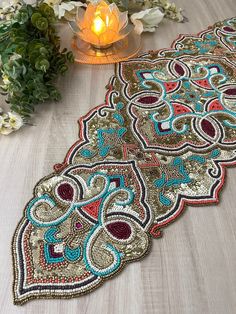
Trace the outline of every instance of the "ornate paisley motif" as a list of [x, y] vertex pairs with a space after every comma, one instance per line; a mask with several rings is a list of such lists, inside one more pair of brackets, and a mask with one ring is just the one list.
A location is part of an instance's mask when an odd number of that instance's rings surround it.
[[[172, 60], [160, 58], [155, 61], [144, 61], [145, 65], [145, 70], [133, 71], [135, 83], [130, 84], [130, 68], [136, 69], [137, 65], [133, 60], [125, 62], [119, 65], [121, 67], [120, 74], [122, 80], [127, 88], [125, 95], [130, 104], [128, 108], [129, 115], [131, 118], [131, 127], [133, 132], [139, 140], [143, 149], [153, 149], [160, 153], [182, 153], [189, 150], [203, 152], [218, 146], [223, 148], [230, 145], [234, 148], [236, 144], [236, 132], [234, 129], [230, 132], [234, 124], [236, 116], [236, 110], [235, 106], [236, 96], [236, 85], [232, 84], [226, 73], [234, 64], [223, 58], [216, 63], [217, 57], [214, 56], [210, 57], [200, 56], [196, 57], [188, 56], [178, 57], [178, 60]], [[138, 84], [139, 88], [138, 92], [134, 93], [133, 84]]]
[[70, 298], [89, 292], [120, 271], [128, 262], [137, 260], [149, 252], [151, 237], [160, 237], [162, 229], [181, 214], [186, 204], [202, 204], [218, 201], [219, 193], [225, 179], [225, 167], [236, 164], [236, 19], [234, 18], [216, 24], [195, 36], [189, 35], [182, 35], [173, 43], [172, 48], [149, 52], [137, 58], [117, 64], [115, 74], [111, 79], [106, 98], [106, 103], [97, 107], [80, 119], [80, 138], [69, 150], [63, 163], [54, 165], [55, 172], [43, 178], [35, 187], [32, 199], [26, 205], [23, 217], [16, 230], [13, 241], [14, 277], [14, 302], [20, 305], [33, 298]]

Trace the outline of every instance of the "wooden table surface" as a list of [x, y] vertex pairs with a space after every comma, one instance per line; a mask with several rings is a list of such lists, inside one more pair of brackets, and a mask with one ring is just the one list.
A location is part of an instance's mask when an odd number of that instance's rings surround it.
[[[63, 97], [62, 101], [38, 106], [33, 124], [12, 135], [0, 138], [0, 206], [1, 210], [0, 229], [0, 313], [5, 314], [17, 313], [40, 314], [60, 313], [97, 314], [135, 314], [152, 313], [163, 314], [167, 313], [180, 314], [236, 314], [236, 233], [235, 186], [236, 182], [234, 169], [229, 169], [225, 188], [221, 194], [221, 203], [217, 206], [189, 207], [179, 220], [165, 229], [163, 238], [153, 241], [151, 254], [141, 261], [131, 264], [119, 275], [88, 295], [70, 300], [46, 300], [32, 301], [23, 306], [14, 306], [12, 302], [12, 270], [11, 241], [14, 230], [21, 216], [24, 205], [31, 198], [34, 185], [42, 177], [51, 172], [54, 164], [62, 161], [67, 150], [78, 137], [77, 119], [91, 108], [99, 104], [104, 100], [105, 86], [113, 72], [113, 65], [101, 66], [80, 65], [74, 64], [64, 78], [60, 79], [59, 84]], [[181, 33], [196, 33], [219, 20], [236, 16], [236, 0], [178, 0], [174, 1], [184, 9], [189, 22], [183, 24], [164, 21], [155, 34], [144, 34], [143, 39], [143, 50], [169, 47], [172, 41]], [[64, 27], [61, 32], [64, 44], [69, 45], [68, 29]], [[0, 105], [4, 104], [3, 97]]]

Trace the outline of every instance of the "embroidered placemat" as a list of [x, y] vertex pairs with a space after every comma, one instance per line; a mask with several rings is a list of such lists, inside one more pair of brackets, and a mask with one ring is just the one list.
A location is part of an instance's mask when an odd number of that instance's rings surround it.
[[32, 198], [25, 208], [23, 217], [16, 230], [12, 246], [14, 263], [14, 302], [19, 305], [33, 298], [70, 298], [89, 292], [120, 271], [128, 262], [135, 261], [148, 253], [152, 237], [161, 237], [161, 230], [180, 215], [186, 204], [203, 204], [218, 201], [218, 195], [225, 179], [225, 167], [236, 164], [236, 17], [219, 23], [195, 36], [189, 35], [182, 35], [173, 43], [172, 48], [149, 52], [138, 58], [118, 64], [108, 87], [106, 103], [92, 110], [79, 121], [80, 133], [79, 139], [69, 150], [63, 163], [55, 165], [55, 172], [45, 177], [37, 183]]

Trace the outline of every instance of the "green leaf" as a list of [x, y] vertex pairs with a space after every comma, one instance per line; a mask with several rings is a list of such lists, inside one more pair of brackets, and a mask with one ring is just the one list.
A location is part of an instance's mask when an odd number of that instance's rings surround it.
[[29, 17], [29, 16], [27, 11], [22, 9], [19, 13], [18, 13], [16, 18], [19, 23], [22, 24], [26, 23], [28, 21]]
[[44, 57], [40, 57], [36, 60], [35, 64], [35, 68], [44, 72], [45, 72], [49, 69], [50, 65], [50, 64], [47, 59], [43, 58]]
[[[23, 4], [23, 6], [11, 21], [0, 22], [0, 44], [1, 68], [2, 74], [8, 78], [9, 82], [1, 87], [6, 93], [6, 100], [10, 105], [12, 109], [27, 118], [33, 113], [35, 105], [48, 100], [52, 100], [56, 101], [60, 99], [61, 95], [54, 85], [54, 83], [59, 74], [63, 74], [67, 71], [69, 62], [73, 62], [73, 54], [65, 48], [60, 52], [60, 40], [55, 29], [52, 24], [56, 21], [53, 9], [46, 4], [38, 2], [35, 6], [27, 5]], [[16, 54], [21, 55], [20, 59]]]
[[36, 12], [37, 13], [33, 13], [31, 17], [31, 21], [34, 26], [36, 26], [36, 23], [38, 19], [42, 17], [42, 15], [40, 13]]
[[74, 56], [72, 52], [70, 51], [68, 52], [67, 52], [66, 56], [68, 61], [71, 63], [75, 62], [74, 61]]
[[42, 18], [38, 18], [35, 23], [35, 25], [40, 31], [44, 31], [47, 30], [48, 26], [48, 20], [44, 17], [40, 17]]

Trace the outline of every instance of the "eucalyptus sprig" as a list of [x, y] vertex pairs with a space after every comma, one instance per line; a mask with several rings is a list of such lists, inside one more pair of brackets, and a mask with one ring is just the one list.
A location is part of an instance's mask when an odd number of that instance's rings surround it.
[[[34, 111], [35, 105], [47, 101], [52, 100], [56, 101], [60, 99], [60, 94], [55, 85], [55, 80], [60, 74], [64, 74], [67, 71], [69, 63], [73, 62], [73, 54], [66, 49], [60, 50], [60, 39], [58, 36], [54, 25], [57, 20], [54, 13], [53, 9], [45, 3], [39, 3], [35, 6], [29, 5], [23, 2], [18, 10], [14, 12], [10, 20], [5, 20], [0, 23], [0, 55], [1, 59], [0, 68], [3, 81], [1, 87], [6, 97], [6, 102], [9, 103], [10, 109], [18, 114], [26, 121]], [[1, 132], [1, 123], [0, 125], [0, 134]]]

